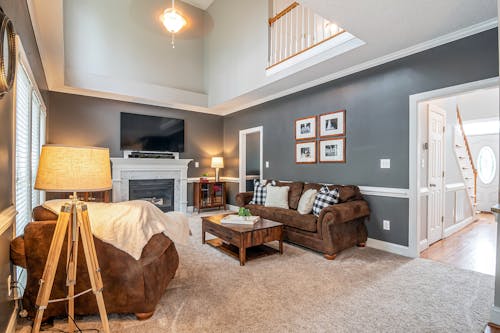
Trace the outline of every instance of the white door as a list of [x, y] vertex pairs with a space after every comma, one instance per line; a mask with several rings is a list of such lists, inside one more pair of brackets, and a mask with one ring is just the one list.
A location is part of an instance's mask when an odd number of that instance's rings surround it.
[[429, 245], [441, 239], [443, 234], [444, 208], [444, 169], [445, 147], [445, 139], [446, 111], [429, 103], [428, 112], [428, 186], [429, 191], [428, 200], [428, 214], [427, 223], [428, 241]]
[[499, 134], [489, 134], [487, 135], [474, 135], [468, 136], [469, 145], [474, 159], [475, 166], [478, 171], [477, 188], [477, 205], [476, 210], [489, 212], [493, 206], [497, 203], [499, 190], [499, 173], [498, 169], [499, 161]]

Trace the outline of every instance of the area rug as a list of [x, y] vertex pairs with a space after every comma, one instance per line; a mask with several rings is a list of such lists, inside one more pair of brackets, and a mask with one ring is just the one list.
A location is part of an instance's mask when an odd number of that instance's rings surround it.
[[[110, 315], [111, 332], [347, 332], [480, 332], [487, 322], [494, 292], [494, 277], [488, 275], [467, 271], [424, 259], [411, 259], [368, 248], [354, 248], [344, 251], [333, 261], [326, 260], [319, 254], [293, 245], [285, 244], [283, 255], [277, 254], [247, 262], [244, 267], [240, 267], [238, 261], [201, 242], [201, 218], [195, 215], [190, 218], [190, 225], [193, 233], [190, 246], [178, 246], [180, 265], [176, 275], [163, 297], [153, 317], [146, 321], [137, 321], [133, 315]], [[78, 319], [79, 328], [85, 329], [101, 327], [98, 317], [90, 316]], [[66, 328], [65, 321], [57, 321], [52, 328], [44, 328], [50, 332], [60, 332]], [[31, 323], [25, 320], [18, 324], [17, 332], [30, 332]]]

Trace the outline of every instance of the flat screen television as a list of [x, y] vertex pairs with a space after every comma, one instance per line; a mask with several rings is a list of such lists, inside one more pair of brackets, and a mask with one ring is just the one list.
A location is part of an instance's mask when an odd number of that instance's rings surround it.
[[184, 152], [184, 120], [180, 119], [152, 116], [127, 113], [122, 112], [120, 121], [121, 127], [121, 150], [145, 151], [164, 152]]

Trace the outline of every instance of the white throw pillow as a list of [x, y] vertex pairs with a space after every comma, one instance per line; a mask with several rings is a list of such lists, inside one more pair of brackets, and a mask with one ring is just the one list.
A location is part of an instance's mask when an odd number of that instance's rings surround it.
[[287, 209], [289, 208], [288, 203], [288, 198], [289, 186], [275, 186], [267, 185], [267, 193], [264, 206], [269, 207], [285, 208]]
[[302, 195], [299, 201], [297, 210], [301, 215], [310, 214], [312, 211], [314, 202], [316, 197], [317, 192], [318, 191], [314, 189], [310, 189], [305, 192]]

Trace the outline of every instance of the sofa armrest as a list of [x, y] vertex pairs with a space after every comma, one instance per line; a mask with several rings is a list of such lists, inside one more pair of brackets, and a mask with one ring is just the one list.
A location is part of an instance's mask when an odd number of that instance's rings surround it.
[[253, 192], [241, 192], [236, 195], [236, 202], [237, 206], [242, 207], [248, 204], [249, 204], [253, 197]]
[[367, 202], [363, 200], [356, 200], [354, 201], [332, 205], [325, 208], [321, 211], [318, 219], [319, 223], [328, 223], [339, 224], [348, 222], [359, 218], [368, 217], [370, 214], [370, 210]]
[[27, 268], [26, 257], [25, 253], [24, 240], [24, 236], [19, 236], [17, 237], [11, 241], [10, 246], [10, 258], [13, 264], [20, 267]]

